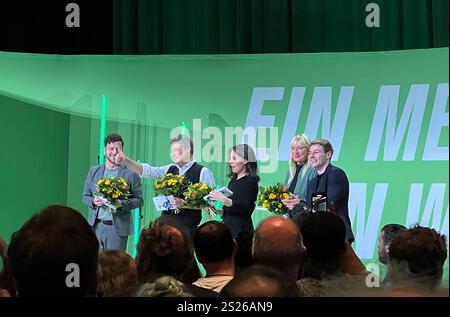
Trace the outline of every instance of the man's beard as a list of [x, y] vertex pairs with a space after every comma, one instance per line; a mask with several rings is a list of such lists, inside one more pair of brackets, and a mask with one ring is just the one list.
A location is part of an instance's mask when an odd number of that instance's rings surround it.
[[379, 253], [379, 261], [383, 264], [387, 265], [388, 263], [389, 257], [386, 251], [382, 251], [380, 255]]
[[116, 165], [114, 158], [112, 159], [108, 156], [106, 156], [106, 160], [110, 163], [114, 165]]

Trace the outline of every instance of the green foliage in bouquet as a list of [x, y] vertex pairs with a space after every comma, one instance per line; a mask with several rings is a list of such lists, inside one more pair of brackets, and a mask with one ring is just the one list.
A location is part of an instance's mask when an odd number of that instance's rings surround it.
[[258, 202], [263, 208], [265, 208], [271, 212], [280, 215], [285, 214], [289, 209], [283, 204], [282, 199], [287, 199], [290, 195], [286, 187], [282, 183], [277, 183], [277, 184], [263, 188]]
[[97, 186], [96, 191], [98, 195], [103, 197], [112, 202], [117, 199], [127, 199], [131, 195], [129, 191], [129, 186], [124, 178], [118, 178], [114, 176], [108, 179], [101, 179], [97, 182]]
[[189, 208], [197, 208], [210, 207], [210, 206], [204, 199], [204, 197], [210, 193], [212, 189], [208, 184], [199, 183], [195, 183], [188, 186], [187, 190], [184, 193], [184, 199], [186, 202], [186, 206]]
[[172, 195], [179, 198], [184, 198], [184, 193], [188, 188], [190, 184], [185, 178], [185, 176], [175, 175], [171, 173], [167, 173], [164, 177], [160, 178], [155, 182], [154, 187], [155, 192], [157, 195], [160, 194], [166, 196]]

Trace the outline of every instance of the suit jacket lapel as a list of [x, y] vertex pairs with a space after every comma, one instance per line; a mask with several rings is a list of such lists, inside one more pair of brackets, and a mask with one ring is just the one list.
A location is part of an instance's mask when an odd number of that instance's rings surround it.
[[97, 185], [97, 182], [104, 177], [105, 167], [104, 163], [102, 166], [101, 164], [98, 170], [98, 172], [94, 180], [95, 182], [94, 186], [95, 185]]

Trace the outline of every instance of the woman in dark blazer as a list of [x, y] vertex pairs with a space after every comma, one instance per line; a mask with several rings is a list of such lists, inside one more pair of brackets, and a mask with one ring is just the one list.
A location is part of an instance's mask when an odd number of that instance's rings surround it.
[[214, 200], [223, 202], [223, 214], [222, 218], [224, 222], [232, 232], [234, 238], [236, 238], [240, 232], [253, 232], [254, 229], [251, 216], [255, 208], [255, 203], [257, 199], [259, 189], [258, 184], [259, 180], [256, 157], [252, 148], [246, 144], [235, 145], [230, 151], [229, 170], [230, 181], [228, 187], [233, 193], [230, 197], [226, 197], [220, 192], [215, 190], [210, 193], [210, 197]]

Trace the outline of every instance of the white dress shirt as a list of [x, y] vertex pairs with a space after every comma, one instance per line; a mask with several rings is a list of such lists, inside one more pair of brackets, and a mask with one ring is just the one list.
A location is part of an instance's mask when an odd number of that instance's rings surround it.
[[[159, 167], [153, 167], [146, 163], [141, 163], [143, 167], [143, 172], [141, 177], [160, 178], [166, 175], [168, 170], [171, 166], [175, 164], [171, 164]], [[207, 167], [203, 167], [201, 171], [199, 180], [201, 183], [210, 185], [213, 189], [215, 186], [215, 181], [212, 173]], [[179, 171], [179, 175], [184, 175], [189, 168], [195, 163], [195, 159], [187, 164], [181, 167], [176, 165]]]

